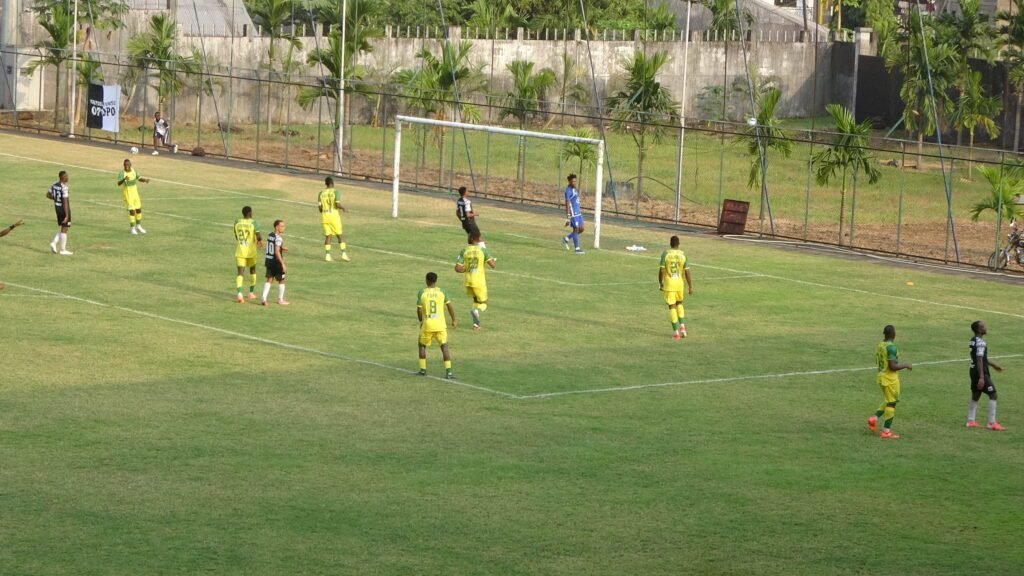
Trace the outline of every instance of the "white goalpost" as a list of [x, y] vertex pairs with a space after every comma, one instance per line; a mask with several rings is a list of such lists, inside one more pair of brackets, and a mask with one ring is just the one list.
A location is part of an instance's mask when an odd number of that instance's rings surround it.
[[597, 157], [595, 178], [594, 235], [593, 248], [600, 248], [603, 181], [604, 147], [604, 140], [506, 128], [498, 126], [491, 126], [398, 115], [395, 121], [394, 163], [392, 188], [393, 196], [392, 218], [398, 218], [398, 210], [400, 179], [401, 145], [402, 123], [421, 124], [517, 136], [533, 137], [541, 139], [587, 143], [597, 146]]

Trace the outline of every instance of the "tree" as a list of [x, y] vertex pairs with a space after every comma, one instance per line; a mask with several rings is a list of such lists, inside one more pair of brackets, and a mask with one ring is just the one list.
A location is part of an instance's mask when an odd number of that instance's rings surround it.
[[[540, 107], [545, 98], [546, 92], [555, 82], [555, 73], [547, 67], [534, 74], [534, 63], [522, 60], [513, 60], [506, 65], [506, 69], [511, 73], [513, 81], [513, 89], [498, 96], [498, 102], [500, 107], [499, 120], [511, 117], [516, 118], [520, 129], [525, 129], [527, 122], [537, 116], [540, 112]], [[517, 176], [520, 183], [525, 181], [525, 162], [526, 140], [521, 135], [518, 139], [518, 153]]]
[[937, 123], [950, 99], [948, 93], [955, 80], [958, 67], [958, 56], [950, 45], [938, 42], [934, 28], [926, 24], [920, 9], [915, 7], [905, 25], [901, 27], [898, 36], [901, 49], [893, 49], [886, 56], [886, 67], [890, 70], [897, 70], [904, 78], [899, 92], [905, 107], [902, 116], [904, 125], [909, 133], [918, 135], [918, 167], [921, 167], [924, 136], [934, 134], [939, 127]]
[[970, 72], [953, 109], [951, 120], [954, 128], [960, 131], [967, 131], [969, 148], [968, 153], [968, 178], [973, 170], [973, 151], [975, 131], [979, 126], [992, 138], [998, 137], [1000, 130], [995, 121], [1002, 109], [1002, 101], [997, 97], [986, 95], [980, 72]]
[[849, 110], [837, 104], [828, 104], [826, 110], [834, 121], [834, 128], [837, 138], [834, 143], [815, 154], [812, 158], [812, 164], [815, 168], [816, 180], [819, 185], [827, 185], [835, 176], [837, 171], [842, 170], [841, 187], [839, 242], [842, 245], [845, 217], [846, 187], [847, 173], [852, 171], [856, 182], [856, 174], [861, 171], [868, 175], [869, 183], [874, 184], [880, 179], [882, 173], [875, 167], [873, 157], [869, 155], [866, 149], [866, 139], [870, 131], [870, 119], [858, 124]]
[[[302, 47], [302, 43], [294, 34], [294, 15], [298, 6], [295, 0], [251, 0], [248, 4], [249, 12], [254, 24], [260, 28], [270, 39], [267, 52], [267, 62], [268, 78], [272, 80], [276, 71], [275, 62], [278, 56], [277, 49], [277, 41], [284, 39], [287, 43], [290, 61], [290, 51]], [[269, 81], [267, 87], [267, 132], [271, 132], [274, 85], [273, 81]], [[284, 25], [289, 23], [293, 24], [286, 33]]]
[[[580, 80], [580, 75], [578, 68], [567, 50], [562, 52], [562, 67], [558, 82], [559, 87], [560, 123], [564, 127], [567, 105], [570, 102], [577, 105], [588, 104], [590, 97], [590, 93], [585, 83]], [[555, 118], [553, 116], [544, 127], [547, 128]]]
[[1004, 165], [1001, 175], [999, 169], [987, 166], [980, 166], [976, 169], [990, 185], [990, 192], [989, 196], [975, 204], [971, 210], [971, 221], [978, 221], [981, 215], [990, 210], [998, 214], [1001, 213], [1003, 220], [1010, 221], [1024, 218], [1024, 206], [1016, 204], [1016, 197], [1024, 193], [1024, 165], [1017, 164], [1010, 166]]
[[1003, 55], [1004, 63], [1008, 71], [1008, 82], [1013, 89], [1017, 96], [1016, 105], [1013, 152], [1018, 153], [1020, 148], [1021, 110], [1024, 105], [1024, 0], [1014, 0], [1009, 11], [999, 11], [996, 15], [996, 19], [1001, 22], [999, 32], [1001, 36], [999, 44], [1004, 50]]
[[[297, 102], [302, 108], [309, 109], [321, 98], [325, 98], [334, 103], [335, 109], [340, 91], [340, 79], [342, 75], [342, 46], [340, 29], [334, 29], [327, 35], [327, 47], [318, 47], [310, 51], [307, 57], [307, 64], [326, 73], [319, 77], [317, 84], [312, 86], [304, 86], [298, 91]], [[337, 130], [339, 118], [335, 117], [334, 124]]]
[[149, 82], [151, 70], [155, 72], [155, 87], [158, 95], [158, 107], [161, 108], [168, 99], [181, 93], [184, 88], [184, 77], [201, 73], [201, 60], [195, 52], [187, 56], [179, 54], [175, 45], [177, 36], [177, 21], [165, 14], [159, 13], [151, 16], [145, 30], [129, 39], [126, 49], [129, 61], [129, 65], [125, 72], [124, 90], [130, 89], [128, 100], [132, 99], [140, 79], [144, 82]]
[[490, 34], [494, 34], [498, 29], [515, 28], [526, 25], [526, 20], [517, 14], [511, 2], [506, 1], [503, 6], [493, 0], [476, 0], [469, 6], [472, 16], [466, 21], [466, 26], [485, 29]]
[[[466, 122], [477, 122], [480, 117], [478, 107], [466, 101], [468, 97], [483, 91], [486, 85], [486, 78], [482, 72], [483, 64], [473, 64], [470, 59], [473, 43], [464, 40], [457, 44], [445, 39], [441, 47], [441, 58], [436, 57], [426, 46], [416, 55], [422, 64], [415, 70], [408, 69], [398, 71], [395, 76], [396, 82], [401, 86], [402, 98], [407, 105], [427, 116], [442, 120], [456, 119]], [[443, 179], [444, 136], [445, 130], [439, 126], [434, 131], [439, 147], [439, 178]]]
[[[101, 63], [97, 60], [89, 53], [85, 52], [77, 66], [77, 81], [80, 89], [80, 93], [87, 93], [89, 85], [95, 82], [103, 82], [104, 76]], [[86, 107], [79, 105], [83, 102], [88, 102], [88, 98], [79, 98], [77, 102], [73, 104], [75, 116], [74, 124], [78, 124], [82, 109]]]
[[[585, 167], [593, 167], [596, 165], [597, 153], [595, 145], [586, 142], [572, 141], [565, 141], [562, 147], [561, 156], [562, 160], [566, 162], [571, 161], [578, 161], [578, 166], [577, 173], [579, 188], [583, 191], [585, 175], [590, 171], [584, 170]], [[585, 126], [570, 130], [569, 134], [575, 137], [593, 139], [594, 134], [591, 128]]]
[[632, 59], [622, 64], [625, 75], [625, 85], [606, 99], [614, 130], [630, 134], [638, 150], [637, 201], [637, 211], [642, 196], [645, 156], [650, 147], [661, 142], [669, 125], [679, 126], [679, 103], [673, 99], [670, 90], [657, 80], [657, 75], [668, 59], [667, 53], [660, 51], [646, 57], [642, 51], [636, 49]]
[[[27, 69], [29, 75], [33, 75], [38, 68], [46, 66], [54, 66], [56, 74], [56, 79], [54, 93], [54, 129], [58, 127], [61, 108], [60, 97], [62, 84], [61, 80], [62, 70], [70, 56], [70, 48], [72, 40], [72, 27], [73, 17], [72, 10], [67, 3], [56, 3], [44, 7], [46, 11], [39, 14], [39, 25], [50, 35], [48, 39], [39, 42], [34, 46], [45, 54], [42, 57], [29, 63]], [[42, 9], [37, 5], [36, 10]]]
[[769, 150], [773, 150], [786, 158], [790, 156], [792, 149], [792, 143], [780, 127], [781, 123], [776, 116], [776, 109], [782, 92], [777, 88], [770, 88], [766, 94], [759, 99], [759, 106], [756, 118], [756, 125], [747, 129], [747, 150], [752, 158], [748, 181], [748, 187], [753, 188], [761, 184], [762, 169], [761, 158], [762, 151], [765, 156], [765, 165], [767, 165], [767, 154]]

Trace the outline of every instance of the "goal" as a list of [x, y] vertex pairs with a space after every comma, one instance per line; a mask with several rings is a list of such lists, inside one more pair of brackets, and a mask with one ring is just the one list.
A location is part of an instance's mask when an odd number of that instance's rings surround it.
[[395, 122], [394, 161], [392, 191], [393, 195], [392, 218], [398, 218], [400, 179], [402, 131], [402, 124], [417, 124], [491, 133], [541, 139], [591, 144], [597, 146], [597, 155], [594, 180], [595, 185], [593, 244], [594, 249], [600, 248], [604, 157], [604, 141], [599, 139], [583, 138], [574, 136], [514, 129], [497, 126], [482, 125], [409, 116], [398, 115]]

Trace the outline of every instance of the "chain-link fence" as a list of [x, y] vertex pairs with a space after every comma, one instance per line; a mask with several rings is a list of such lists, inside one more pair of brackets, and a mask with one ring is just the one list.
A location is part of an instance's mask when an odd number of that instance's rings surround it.
[[[913, 257], [984, 266], [1001, 241], [1000, 214], [1011, 216], [1019, 210], [1016, 194], [1024, 191], [1018, 157], [990, 149], [871, 137], [855, 148], [880, 175], [876, 183], [852, 164], [837, 166], [826, 183], [819, 180], [820, 154], [840, 141], [827, 119], [780, 121], [791, 148], [788, 157], [770, 147], [766, 154], [764, 187], [750, 179], [760, 169], [757, 141], [759, 126], [687, 117], [685, 130], [664, 120], [616, 124], [604, 106], [543, 102], [521, 123], [493, 98], [473, 95], [475, 113], [460, 112], [459, 105], [442, 97], [412, 100], [394, 80], [361, 79], [348, 85], [344, 110], [342, 175], [358, 180], [391, 181], [393, 163], [394, 117], [399, 114], [461, 120], [472, 117], [483, 123], [579, 135], [581, 130], [606, 141], [605, 216], [709, 227], [716, 226], [724, 199], [750, 202], [746, 232]], [[87, 103], [82, 85], [69, 121], [67, 61], [58, 75], [55, 65], [38, 66], [39, 111], [0, 112], [1, 125], [24, 131], [67, 133], [72, 125], [78, 138], [109, 141], [149, 153], [153, 150], [153, 112], [160, 110], [171, 125], [171, 140], [184, 153], [196, 153], [315, 171], [335, 171], [338, 108], [328, 77], [292, 74], [232, 66], [205, 66], [198, 72], [167, 71], [182, 83], [180, 92], [161, 86], [158, 70], [138, 71], [141, 79], [123, 95], [118, 133], [86, 129]], [[520, 203], [560, 206], [567, 174], [579, 173], [586, 205], [593, 203], [593, 152], [563, 143], [495, 134], [416, 126], [404, 136], [401, 181], [409, 189], [450, 193], [465, 184], [484, 197]], [[115, 57], [98, 63], [109, 82], [126, 77], [127, 63]], [[30, 50], [19, 57], [19, 66], [43, 56]], [[971, 216], [981, 206], [977, 221]]]

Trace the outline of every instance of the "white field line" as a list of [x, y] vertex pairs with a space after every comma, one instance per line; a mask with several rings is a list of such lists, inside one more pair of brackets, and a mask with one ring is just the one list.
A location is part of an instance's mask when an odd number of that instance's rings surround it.
[[[875, 366], [865, 367], [799, 371], [782, 373], [727, 377], [637, 385], [631, 386], [576, 390], [520, 395], [515, 399], [523, 400], [548, 398], [575, 395], [595, 394], [615, 392], [623, 392], [647, 389], [674, 387], [688, 385], [715, 384], [744, 381], [787, 378], [820, 375], [828, 375], [853, 372], [862, 372], [876, 370]], [[968, 360], [963, 358], [942, 360], [914, 362], [914, 366], [940, 365], [958, 363], [967, 364]], [[1024, 354], [1011, 354], [991, 357], [995, 359], [1017, 358], [1024, 356]]]
[[177, 201], [181, 200], [200, 201], [229, 200], [233, 200], [237, 198], [237, 196], [222, 196], [218, 197], [214, 196], [195, 196], [189, 197], [185, 196], [179, 197], [154, 197], [147, 195], [146, 200], [149, 201]]
[[66, 297], [58, 295], [40, 294], [13, 294], [5, 292], [0, 292], [0, 298], [13, 298], [17, 297], [24, 298], [57, 299], [62, 299]]
[[[156, 314], [126, 307], [97, 301], [40, 288], [8, 282], [8, 285], [44, 295], [66, 299], [99, 307], [128, 313], [148, 318], [187, 326], [286, 349], [375, 367], [415, 376], [416, 372], [395, 366], [355, 357], [273, 340], [217, 327]], [[515, 399], [516, 395], [456, 380], [451, 380], [430, 375], [423, 377], [445, 383], [489, 393], [503, 397]]]

